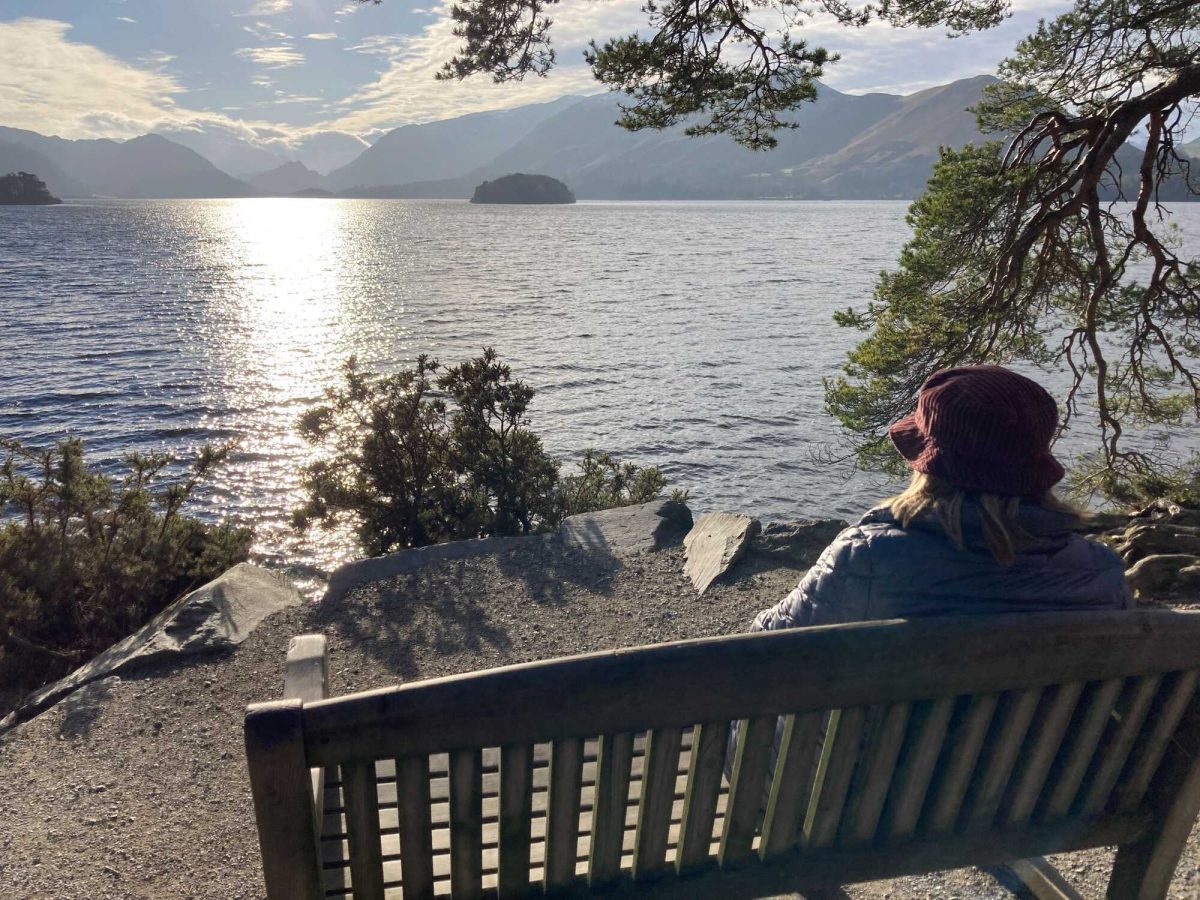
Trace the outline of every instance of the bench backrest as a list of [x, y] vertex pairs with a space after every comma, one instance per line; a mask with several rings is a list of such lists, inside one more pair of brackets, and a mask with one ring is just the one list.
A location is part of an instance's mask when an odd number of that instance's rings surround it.
[[[786, 861], [801, 885], [840, 883], [1140, 840], [1162, 820], [1181, 779], [1197, 769], [1189, 743], [1199, 722], [1195, 697], [1200, 659], [1200, 613], [1125, 612], [1020, 615], [882, 622], [680, 642], [514, 666], [313, 702], [285, 701], [251, 706], [246, 719], [248, 756], [269, 894], [273, 898], [312, 898], [351, 892], [354, 898], [476, 897], [491, 887], [504, 899], [587, 884], [594, 888], [762, 861]], [[326, 822], [314, 818], [312, 768], [328, 769]], [[722, 778], [731, 721], [740, 720], [731, 778]]]

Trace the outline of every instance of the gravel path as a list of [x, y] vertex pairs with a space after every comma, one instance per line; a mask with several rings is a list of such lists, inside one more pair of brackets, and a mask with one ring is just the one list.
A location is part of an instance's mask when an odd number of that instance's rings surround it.
[[[581, 555], [550, 542], [532, 542], [497, 556], [458, 561], [359, 588], [339, 600], [281, 612], [264, 623], [235, 653], [188, 665], [175, 665], [93, 685], [0, 739], [0, 897], [87, 900], [94, 898], [259, 898], [264, 894], [242, 745], [241, 723], [245, 704], [279, 696], [288, 637], [316, 630], [329, 636], [332, 689], [338, 694], [428, 677], [562, 655], [745, 630], [755, 613], [794, 587], [801, 571], [747, 564], [732, 583], [715, 585], [699, 600], [682, 574], [678, 549], [620, 559]], [[973, 869], [848, 888], [842, 896], [854, 898], [1002, 898], [1011, 896], [993, 877]], [[1090, 851], [1057, 861], [1085, 897], [1103, 896], [1111, 855]], [[1194, 833], [1176, 878], [1175, 898], [1200, 898], [1200, 835]]]

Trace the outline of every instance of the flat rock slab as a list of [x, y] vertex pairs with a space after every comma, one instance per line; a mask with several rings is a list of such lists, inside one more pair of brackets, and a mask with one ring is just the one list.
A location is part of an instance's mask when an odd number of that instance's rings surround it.
[[28, 697], [0, 723], [1, 730], [32, 717], [85, 685], [105, 677], [170, 658], [218, 651], [239, 645], [263, 619], [282, 608], [299, 605], [303, 600], [295, 587], [283, 576], [252, 564], [243, 563], [233, 567], [211, 582], [175, 601], [137, 632], [114, 645], [66, 677], [43, 688]]
[[679, 544], [693, 526], [692, 513], [682, 501], [660, 499], [646, 503], [571, 516], [565, 519], [559, 530], [559, 538], [566, 545], [591, 552], [606, 552], [619, 555], [642, 551], [654, 551]]
[[764, 524], [759, 534], [753, 538], [749, 551], [752, 556], [768, 559], [779, 564], [797, 568], [808, 568], [816, 562], [820, 555], [839, 533], [848, 527], [848, 523], [840, 519], [800, 519], [792, 521], [769, 522]]
[[685, 555], [684, 573], [690, 578], [700, 595], [718, 578], [730, 569], [742, 556], [761, 529], [761, 522], [748, 516], [733, 513], [712, 512], [703, 514], [684, 539]]

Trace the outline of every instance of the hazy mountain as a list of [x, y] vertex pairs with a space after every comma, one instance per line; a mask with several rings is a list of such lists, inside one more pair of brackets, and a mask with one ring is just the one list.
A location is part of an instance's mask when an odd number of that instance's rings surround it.
[[349, 189], [358, 186], [396, 185], [411, 182], [435, 180], [460, 176], [484, 164], [520, 139], [532, 129], [556, 113], [578, 102], [578, 97], [565, 97], [551, 102], [520, 107], [513, 109], [476, 113], [438, 122], [403, 126], [385, 134], [353, 161], [329, 174], [329, 182], [334, 189]]
[[251, 187], [262, 193], [284, 195], [313, 188], [326, 188], [326, 178], [298, 161], [292, 161], [254, 177], [248, 181]]
[[159, 130], [162, 136], [201, 155], [222, 171], [236, 178], [244, 180], [282, 165], [294, 158], [273, 147], [257, 146], [224, 129]]
[[304, 136], [293, 145], [293, 153], [297, 159], [316, 172], [326, 174], [350, 163], [372, 145], [360, 137], [337, 131], [323, 131]]
[[227, 197], [244, 196], [251, 191], [246, 184], [227, 175], [194, 151], [156, 135], [146, 135], [123, 142], [108, 140], [68, 140], [56, 137], [47, 137], [30, 131], [0, 127], [0, 141], [17, 144], [35, 151], [55, 165], [61, 174], [75, 181], [80, 190], [66, 191], [67, 195], [92, 194], [104, 196], [139, 198]]
[[0, 140], [0, 176], [24, 171], [36, 175], [45, 182], [49, 191], [57, 197], [77, 197], [86, 196], [90, 193], [86, 187], [63, 171], [45, 155], [30, 147], [7, 140]]
[[1195, 159], [1200, 159], [1200, 137], [1187, 143], [1178, 146], [1178, 149], [1187, 155]]

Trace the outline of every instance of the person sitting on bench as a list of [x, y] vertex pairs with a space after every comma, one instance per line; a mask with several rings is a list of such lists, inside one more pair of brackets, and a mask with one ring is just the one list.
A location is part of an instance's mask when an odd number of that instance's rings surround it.
[[868, 620], [927, 616], [1127, 608], [1133, 603], [1121, 558], [1109, 547], [1075, 533], [1083, 514], [1056, 497], [1052, 488], [1065, 474], [1050, 449], [1058, 424], [1057, 405], [1047, 391], [1031, 379], [999, 366], [972, 366], [940, 370], [929, 377], [920, 390], [916, 410], [890, 427], [888, 436], [914, 472], [907, 490], [868, 512], [857, 524], [839, 534], [791, 594], [756, 617], [752, 631], [763, 631]]

